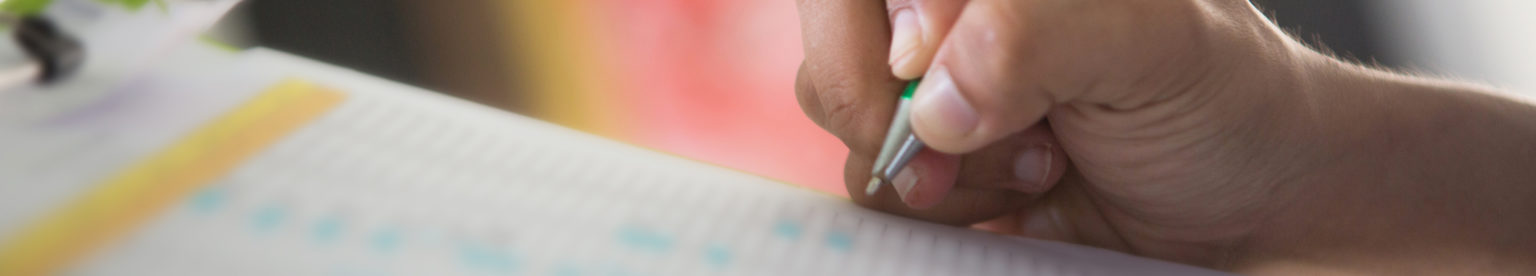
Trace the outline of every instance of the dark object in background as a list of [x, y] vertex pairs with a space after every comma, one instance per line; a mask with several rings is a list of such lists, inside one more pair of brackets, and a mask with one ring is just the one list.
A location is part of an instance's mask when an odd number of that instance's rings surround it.
[[1387, 48], [1382, 43], [1381, 37], [1382, 29], [1375, 25], [1374, 19], [1379, 17], [1370, 10], [1366, 0], [1250, 0], [1289, 33], [1319, 49], [1333, 52], [1337, 56], [1370, 64], [1384, 65], [1389, 67], [1401, 65], [1401, 61], [1385, 55]]
[[420, 85], [422, 79], [418, 60], [422, 58], [421, 51], [415, 48], [402, 15], [412, 11], [401, 9], [400, 0], [259, 0], [242, 3], [250, 14], [256, 44], [354, 69], [378, 76], [407, 83]]
[[39, 16], [31, 16], [20, 19], [15, 28], [14, 37], [21, 45], [26, 54], [40, 65], [39, 81], [43, 83], [52, 83], [75, 71], [84, 61], [84, 50], [80, 41], [57, 27], [55, 23], [47, 18]]
[[256, 44], [300, 55], [492, 106], [518, 112], [522, 88], [517, 86], [517, 69], [507, 64], [503, 21], [496, 17], [497, 0], [262, 0], [245, 2]]

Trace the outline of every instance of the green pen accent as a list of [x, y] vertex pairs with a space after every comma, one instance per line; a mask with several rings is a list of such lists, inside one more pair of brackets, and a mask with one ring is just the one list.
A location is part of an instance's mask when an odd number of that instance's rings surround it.
[[921, 80], [922, 79], [916, 79], [908, 83], [907, 87], [901, 97], [903, 99], [911, 99]]

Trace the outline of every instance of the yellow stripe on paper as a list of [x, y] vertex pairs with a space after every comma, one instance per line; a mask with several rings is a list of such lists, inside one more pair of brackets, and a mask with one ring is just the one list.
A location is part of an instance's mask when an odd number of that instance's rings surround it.
[[77, 259], [121, 236], [206, 183], [216, 180], [238, 167], [243, 161], [328, 111], [345, 99], [343, 94], [300, 80], [285, 80], [261, 93], [251, 100], [197, 129], [165, 149], [124, 169], [41, 219], [34, 222], [0, 244], [0, 275], [39, 275], [54, 274]]

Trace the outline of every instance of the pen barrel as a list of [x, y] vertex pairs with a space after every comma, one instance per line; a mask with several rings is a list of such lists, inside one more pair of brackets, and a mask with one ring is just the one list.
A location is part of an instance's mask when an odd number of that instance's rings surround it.
[[[905, 166], [907, 160], [900, 160], [904, 152], [912, 151], [908, 154], [916, 152], [910, 150], [917, 139], [912, 133], [909, 116], [911, 105], [911, 100], [907, 98], [902, 98], [899, 103], [887, 134], [883, 142], [881, 150], [871, 170], [872, 177], [876, 177], [888, 182], [894, 178], [895, 173], [900, 171], [900, 168]], [[921, 143], [917, 142], [917, 148], [921, 149]]]
[[909, 134], [888, 165], [882, 173], [884, 179], [888, 179], [893, 180], [898, 173], [902, 171], [915, 156], [925, 146], [923, 142], [916, 137], [915, 134]]
[[871, 169], [871, 180], [865, 189], [866, 194], [871, 195], [876, 193], [883, 183], [891, 182], [895, 177], [924, 145], [913, 133], [910, 124], [910, 111], [912, 104], [911, 98], [920, 81], [915, 80], [910, 82], [901, 96], [898, 100], [898, 105], [875, 163]]

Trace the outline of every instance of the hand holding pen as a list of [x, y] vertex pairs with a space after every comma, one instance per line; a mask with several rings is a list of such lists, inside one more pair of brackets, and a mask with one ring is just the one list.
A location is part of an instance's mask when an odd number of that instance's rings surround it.
[[[942, 223], [979, 226], [996, 232], [1091, 245], [1162, 259], [1246, 273], [1365, 271], [1384, 274], [1479, 271], [1536, 273], [1536, 247], [1536, 227], [1525, 210], [1536, 210], [1536, 189], [1525, 188], [1536, 175], [1530, 141], [1536, 141], [1536, 105], [1502, 96], [1501, 91], [1467, 84], [1402, 75], [1350, 64], [1311, 49], [1284, 34], [1246, 0], [1079, 1], [973, 0], [806, 1], [799, 1], [807, 53], [795, 89], [806, 115], [850, 146], [844, 177], [854, 201], [878, 210]], [[922, 76], [922, 82], [902, 101], [904, 82]], [[1486, 267], [1491, 259], [1507, 265]]]

